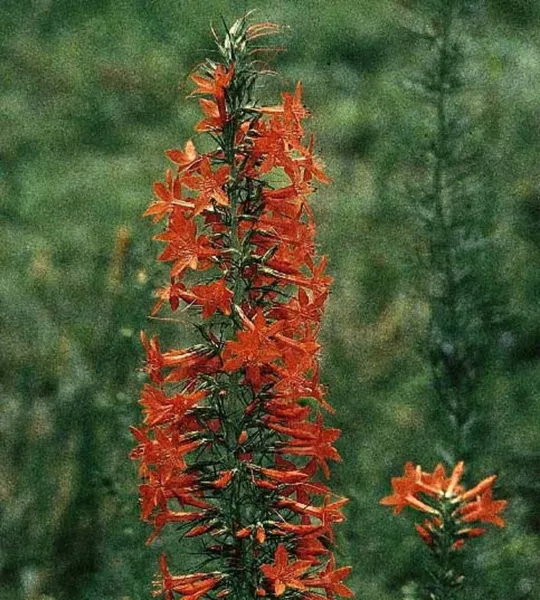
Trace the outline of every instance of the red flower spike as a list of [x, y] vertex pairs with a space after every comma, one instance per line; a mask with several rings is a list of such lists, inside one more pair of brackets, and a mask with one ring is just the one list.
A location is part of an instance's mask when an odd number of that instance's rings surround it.
[[[155, 198], [145, 214], [165, 226], [154, 238], [165, 245], [157, 258], [169, 266], [167, 285], [158, 289], [152, 315], [169, 306], [183, 326], [194, 327], [198, 340], [188, 347], [162, 350], [156, 336], [141, 335], [147, 355], [145, 369], [151, 381], [141, 391], [144, 426], [132, 429], [137, 445], [129, 456], [139, 461], [141, 517], [153, 525], [150, 543], [166, 528], [176, 528], [184, 539], [196, 537], [204, 557], [213, 556], [218, 572], [170, 575], [164, 554], [160, 559], [161, 576], [155, 591], [167, 600], [221, 598], [241, 591], [246, 597], [281, 596], [289, 592], [302, 600], [328, 600], [352, 594], [342, 582], [351, 569], [335, 567], [331, 551], [334, 540], [333, 525], [344, 520], [342, 510], [347, 500], [335, 496], [321, 478], [330, 476], [330, 462], [341, 459], [334, 445], [340, 430], [325, 426], [320, 410], [332, 410], [319, 379], [318, 334], [331, 280], [326, 274], [326, 260], [317, 257], [314, 215], [308, 201], [316, 182], [330, 182], [315, 154], [314, 137], [305, 138], [303, 120], [309, 115], [302, 102], [302, 85], [282, 94], [282, 105], [264, 108], [252, 105], [259, 61], [253, 58], [259, 49], [250, 44], [278, 30], [273, 24], [248, 25], [243, 18], [232, 26], [218, 46], [222, 60], [207, 61], [191, 76], [203, 115], [194, 130], [207, 134], [215, 146], [201, 155], [189, 139], [183, 148], [166, 151], [173, 165], [154, 187]], [[421, 480], [425, 491], [429, 482]]]
[[[490, 523], [501, 528], [506, 524], [500, 515], [506, 508], [507, 500], [493, 500], [492, 487], [496, 479], [495, 475], [489, 476], [467, 491], [460, 483], [464, 470], [464, 462], [458, 462], [454, 468], [450, 477], [447, 477], [443, 466], [439, 464], [432, 473], [423, 472], [419, 464], [416, 468], [412, 463], [406, 463], [404, 477], [392, 478], [393, 494], [382, 499], [379, 504], [395, 507], [394, 513], [397, 514], [406, 507], [433, 514], [438, 516], [415, 526], [421, 538], [429, 545], [435, 547], [440, 531], [456, 531], [451, 549], [458, 549], [462, 547], [466, 538], [482, 535], [487, 530], [479, 527], [469, 527], [473, 523]], [[446, 523], [442, 518], [449, 518], [450, 522]]]

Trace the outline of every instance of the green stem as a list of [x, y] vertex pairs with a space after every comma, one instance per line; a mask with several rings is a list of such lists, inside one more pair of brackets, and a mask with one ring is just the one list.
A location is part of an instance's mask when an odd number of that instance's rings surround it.
[[439, 508], [441, 515], [442, 526], [432, 533], [433, 543], [431, 547], [433, 562], [432, 583], [426, 586], [426, 597], [430, 600], [455, 600], [463, 579], [459, 572], [457, 551], [454, 546], [455, 542], [458, 538], [455, 519], [452, 515], [455, 510], [455, 505], [442, 498]]
[[[233, 464], [236, 471], [228, 496], [227, 517], [232, 546], [232, 554], [228, 560], [235, 572], [231, 585], [234, 598], [240, 600], [250, 600], [255, 597], [256, 567], [253, 560], [252, 543], [250, 538], [237, 538], [234, 533], [250, 523], [250, 503], [245, 500], [250, 495], [251, 475], [244, 461], [237, 456], [238, 445], [237, 441], [243, 430], [245, 404], [240, 387], [240, 371], [228, 374], [228, 390], [223, 417], [228, 433], [228, 463]], [[224, 129], [222, 150], [230, 170], [230, 181], [228, 188], [230, 219], [230, 231], [231, 269], [229, 280], [234, 294], [233, 301], [235, 306], [240, 306], [245, 295], [245, 288], [241, 271], [244, 260], [242, 244], [239, 235], [239, 227], [238, 210], [242, 201], [239, 183], [240, 171], [237, 164], [235, 141], [248, 89], [234, 82], [230, 89], [232, 97], [227, 99], [232, 114]], [[230, 340], [241, 327], [233, 312], [231, 321]], [[236, 74], [242, 68], [242, 56], [236, 53], [234, 66]]]

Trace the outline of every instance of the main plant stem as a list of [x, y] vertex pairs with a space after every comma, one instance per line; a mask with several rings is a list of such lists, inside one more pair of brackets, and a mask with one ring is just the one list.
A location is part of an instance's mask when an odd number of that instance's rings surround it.
[[[229, 530], [232, 537], [231, 542], [230, 563], [234, 570], [235, 578], [231, 585], [233, 592], [231, 596], [240, 600], [250, 600], [255, 597], [256, 574], [254, 570], [252, 541], [249, 537], [240, 539], [235, 534], [249, 523], [249, 500], [250, 474], [246, 466], [246, 462], [239, 457], [239, 439], [242, 434], [244, 411], [247, 403], [242, 396], [240, 373], [236, 371], [228, 374], [228, 393], [226, 398], [225, 421], [229, 426], [229, 430], [232, 434], [228, 443], [229, 463], [234, 465], [235, 474], [228, 499]], [[223, 132], [223, 152], [227, 163], [230, 168], [230, 180], [227, 190], [229, 200], [230, 232], [231, 274], [229, 278], [234, 295], [233, 300], [234, 305], [231, 320], [230, 340], [234, 337], [241, 326], [235, 313], [237, 307], [241, 305], [246, 289], [242, 278], [243, 250], [239, 235], [239, 225], [238, 210], [241, 204], [239, 181], [240, 171], [237, 164], [236, 147], [235, 142], [241, 116], [240, 112], [246, 90], [232, 86], [228, 103], [232, 108], [232, 112]], [[238, 65], [230, 64], [228, 68], [238, 68]]]
[[456, 521], [452, 515], [456, 506], [442, 498], [439, 508], [441, 514], [440, 519], [443, 525], [432, 534], [433, 540], [431, 550], [433, 557], [434, 567], [431, 573], [432, 581], [426, 588], [428, 600], [454, 600], [461, 585], [463, 578], [458, 571], [458, 556], [454, 546], [456, 538]]

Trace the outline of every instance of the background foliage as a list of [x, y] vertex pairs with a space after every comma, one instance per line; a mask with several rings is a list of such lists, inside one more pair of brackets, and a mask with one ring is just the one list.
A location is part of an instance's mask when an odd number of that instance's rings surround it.
[[[164, 270], [154, 263], [157, 247], [150, 242], [152, 226], [139, 218], [151, 198], [151, 182], [163, 176], [166, 149], [183, 145], [196, 119], [196, 102], [185, 100], [187, 75], [212, 47], [208, 24], [258, 8], [256, 18], [290, 25], [275, 66], [280, 73], [260, 93], [264, 101], [275, 103], [277, 90], [303, 79], [306, 102], [315, 115], [312, 124], [335, 184], [316, 197], [320, 244], [336, 279], [324, 329], [323, 376], [337, 410], [333, 423], [344, 430], [339, 447], [345, 461], [336, 467], [333, 486], [351, 498], [347, 524], [341, 527], [340, 553], [355, 566], [351, 585], [361, 599], [414, 598], [413, 576], [421, 570], [423, 551], [408, 518], [393, 519], [377, 502], [407, 459], [432, 467], [442, 457], [440, 441], [445, 425], [435, 401], [423, 353], [428, 314], [416, 259], [422, 236], [410, 198], [394, 180], [417, 177], [412, 156], [431, 118], [408, 88], [418, 72], [420, 46], [404, 27], [416, 27], [410, 7], [429, 3], [379, 0], [291, 1], [105, 0], [5, 0], [1, 3], [0, 178], [0, 323], [3, 331], [0, 341], [0, 599], [147, 599], [159, 544], [145, 548], [146, 528], [137, 521], [136, 473], [126, 456], [132, 444], [127, 426], [139, 420], [137, 402], [142, 355], [137, 332], [143, 328], [174, 334], [172, 324], [147, 322], [154, 287], [163, 281]], [[466, 598], [540, 599], [540, 427], [540, 314], [537, 291], [540, 287], [540, 8], [529, 0], [471, 2], [464, 47], [468, 87], [464, 104], [484, 136], [478, 169], [489, 174], [491, 186], [474, 197], [477, 203], [489, 203], [495, 216], [495, 268], [480, 275], [479, 288], [496, 294], [497, 326], [487, 368], [475, 395], [482, 414], [470, 469], [478, 475], [500, 473], [500, 497], [509, 497], [508, 528], [472, 542], [468, 569], [473, 573]]]

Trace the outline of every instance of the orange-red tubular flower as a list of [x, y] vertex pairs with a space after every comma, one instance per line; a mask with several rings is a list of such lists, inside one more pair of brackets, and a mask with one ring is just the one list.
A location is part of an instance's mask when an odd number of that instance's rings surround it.
[[[279, 30], [271, 23], [247, 26], [246, 19], [238, 20], [218, 43], [221, 62], [207, 61], [192, 77], [204, 116], [194, 129], [208, 134], [216, 145], [210, 152], [201, 152], [198, 140], [188, 140], [183, 148], [166, 151], [172, 163], [163, 181], [154, 184], [155, 199], [144, 214], [165, 227], [154, 238], [165, 245], [157, 259], [169, 265], [168, 282], [158, 290], [153, 316], [165, 309], [182, 312], [182, 322], [192, 323], [201, 339], [187, 348], [162, 350], [156, 337], [141, 336], [147, 354], [146, 371], [151, 381], [141, 391], [144, 424], [132, 430], [138, 444], [130, 456], [139, 461], [142, 518], [153, 525], [152, 541], [166, 528], [175, 528], [185, 540], [198, 538], [202, 566], [189, 575], [170, 575], [165, 554], [161, 558], [156, 594], [174, 599], [280, 597], [311, 600], [353, 595], [343, 583], [351, 568], [336, 568], [332, 550], [334, 524], [343, 521], [344, 498], [334, 496], [322, 479], [329, 478], [331, 462], [341, 459], [334, 445], [341, 431], [325, 426], [321, 410], [332, 410], [319, 379], [318, 334], [331, 279], [326, 273], [326, 259], [316, 257], [314, 219], [308, 200], [317, 183], [330, 182], [314, 153], [314, 137], [305, 138], [303, 120], [309, 115], [302, 102], [302, 85], [282, 94], [282, 105], [258, 107], [253, 94], [259, 61], [253, 58], [261, 49], [251, 43]], [[475, 497], [475, 512], [492, 510]], [[409, 496], [416, 494], [415, 482]]]

